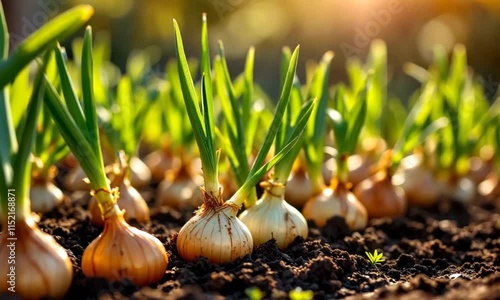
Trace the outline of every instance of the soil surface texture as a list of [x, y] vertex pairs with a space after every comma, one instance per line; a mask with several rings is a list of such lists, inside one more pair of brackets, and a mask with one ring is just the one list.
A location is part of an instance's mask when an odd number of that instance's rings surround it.
[[[410, 208], [404, 217], [371, 220], [367, 228], [360, 232], [350, 232], [343, 219], [338, 217], [331, 219], [325, 228], [319, 229], [310, 223], [309, 236], [306, 240], [298, 239], [284, 252], [280, 251], [272, 240], [254, 249], [253, 253], [233, 263], [225, 265], [215, 265], [202, 258], [195, 262], [186, 262], [179, 257], [176, 250], [176, 234], [184, 223], [193, 215], [192, 211], [181, 211], [168, 208], [152, 209], [152, 222], [144, 225], [132, 220], [131, 224], [156, 236], [164, 245], [169, 255], [169, 264], [165, 275], [157, 285], [139, 288], [128, 281], [110, 282], [97, 278], [85, 278], [80, 267], [82, 254], [87, 245], [101, 233], [102, 229], [91, 224], [89, 214], [86, 209], [89, 200], [87, 193], [74, 193], [70, 201], [42, 217], [38, 226], [44, 231], [51, 234], [67, 251], [73, 262], [75, 275], [66, 299], [237, 299], [248, 298], [245, 290], [253, 288], [259, 288], [266, 299], [288, 299], [290, 290], [298, 289], [314, 291], [314, 299], [461, 299], [500, 299], [500, 208], [490, 203], [465, 206], [457, 202], [445, 203], [430, 209]], [[376, 249], [384, 254], [384, 261], [372, 266], [364, 251], [372, 252]]]

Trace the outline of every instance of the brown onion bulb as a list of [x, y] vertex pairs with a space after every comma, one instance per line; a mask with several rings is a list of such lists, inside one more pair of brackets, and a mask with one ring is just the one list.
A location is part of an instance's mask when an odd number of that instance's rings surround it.
[[236, 217], [237, 206], [226, 203], [216, 207], [206, 207], [204, 204], [201, 209], [197, 211], [195, 216], [190, 219], [181, 229], [177, 238], [177, 249], [180, 256], [187, 261], [194, 261], [201, 257], [206, 257], [210, 262], [219, 264], [228, 263], [251, 253], [253, 249], [253, 241], [251, 233], [244, 223]]
[[85, 249], [82, 259], [82, 270], [85, 276], [90, 277], [103, 277], [110, 281], [117, 280], [128, 279], [138, 286], [143, 286], [152, 284], [157, 282], [164, 276], [168, 261], [168, 257], [165, 248], [157, 238], [126, 223], [123, 217], [123, 212], [120, 212], [105, 219], [105, 226], [102, 234], [97, 238]]
[[403, 188], [392, 185], [391, 178], [387, 175], [386, 170], [382, 170], [359, 183], [354, 189], [354, 194], [360, 201], [367, 210], [369, 218], [394, 217], [403, 215], [406, 211], [407, 207], [407, 201]]
[[155, 181], [159, 182], [163, 180], [165, 176], [165, 172], [169, 170], [177, 170], [180, 165], [180, 159], [175, 157], [168, 151], [160, 149], [151, 153], [144, 158], [144, 162], [148, 167], [151, 171], [152, 177]]
[[478, 188], [478, 192], [483, 196], [491, 200], [500, 199], [500, 179], [498, 174], [493, 172], [491, 172], [486, 178], [484, 181], [479, 184]]
[[286, 202], [283, 196], [285, 187], [271, 183], [270, 186], [265, 187], [264, 193], [261, 198], [257, 201], [255, 205], [244, 211], [238, 218], [247, 226], [251, 233], [255, 245], [260, 245], [274, 238], [278, 247], [282, 250], [285, 250], [299, 235], [305, 239], [308, 237], [308, 225], [303, 215], [295, 208]]
[[30, 190], [31, 208], [34, 212], [41, 213], [45, 213], [50, 211], [63, 202], [64, 198], [63, 192], [50, 181], [44, 181], [42, 182], [36, 182], [31, 185]]
[[157, 190], [156, 203], [159, 207], [164, 205], [177, 208], [180, 207], [185, 207], [196, 208], [202, 204], [202, 193], [199, 187], [201, 186], [203, 178], [198, 176], [193, 177], [189, 171], [187, 166], [183, 165], [177, 172], [167, 172], [164, 180], [160, 184]]
[[356, 197], [355, 195], [348, 190], [344, 184], [334, 180], [329, 188], [324, 189], [322, 193], [313, 197], [307, 201], [302, 211], [304, 217], [308, 220], [313, 220], [319, 228], [324, 227], [329, 219], [335, 216], [342, 216], [351, 230], [361, 230], [365, 228], [368, 221], [368, 215], [365, 208]]
[[[124, 215], [124, 219], [128, 221], [135, 218], [138, 222], [145, 223], [149, 222], [150, 218], [150, 211], [146, 202], [139, 192], [131, 185], [129, 180], [122, 178], [117, 186], [115, 181], [112, 183], [112, 187], [119, 187], [119, 197], [117, 201], [118, 206], [125, 211]], [[104, 223], [100, 209], [95, 198], [93, 196], [90, 200], [88, 208], [91, 214], [91, 220], [93, 224], [100, 226], [104, 225]]]
[[[3, 278], [0, 281], [0, 293], [8, 293], [11, 285], [8, 281], [14, 278], [15, 292], [15, 296], [24, 299], [57, 298], [62, 298], [70, 287], [73, 275], [73, 269], [72, 264], [64, 248], [59, 245], [52, 236], [41, 231], [30, 217], [23, 220], [20, 218], [16, 219], [15, 228], [15, 241], [7, 239], [13, 236], [8, 236], [7, 225], [7, 220], [3, 220], [3, 232], [0, 233], [0, 272]], [[15, 276], [10, 277], [11, 267], [14, 267]]]

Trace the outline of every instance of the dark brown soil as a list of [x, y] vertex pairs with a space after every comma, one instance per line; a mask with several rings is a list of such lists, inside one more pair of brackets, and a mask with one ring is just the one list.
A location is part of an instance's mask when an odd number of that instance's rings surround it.
[[[159, 285], [139, 288], [127, 281], [117, 282], [85, 278], [80, 270], [80, 261], [84, 248], [101, 233], [101, 229], [90, 224], [89, 215], [85, 209], [88, 200], [86, 196], [73, 195], [72, 201], [44, 216], [39, 223], [41, 229], [53, 235], [59, 243], [65, 247], [73, 261], [75, 272], [73, 283], [66, 299], [101, 299], [122, 298], [145, 299], [234, 299], [247, 298], [244, 289], [258, 287], [267, 298], [287, 299], [289, 291], [297, 288], [314, 291], [314, 299], [348, 298], [353, 299], [452, 299], [500, 299], [500, 209], [490, 204], [478, 205], [467, 207], [455, 202], [428, 210], [411, 208], [405, 217], [390, 219], [378, 219], [370, 221], [368, 228], [361, 232], [350, 233], [342, 218], [332, 218], [324, 229], [318, 229], [311, 224], [307, 240], [298, 239], [284, 253], [271, 241], [256, 248], [252, 254], [236, 262], [223, 266], [211, 264], [204, 259], [194, 262], [185, 262], [176, 254], [176, 232], [192, 216], [192, 212], [168, 209], [152, 210], [152, 224], [143, 225], [130, 222], [134, 225], [153, 234], [163, 242], [169, 255], [169, 266]], [[372, 267], [368, 261], [364, 251], [372, 252], [376, 249], [383, 252], [386, 261]]]

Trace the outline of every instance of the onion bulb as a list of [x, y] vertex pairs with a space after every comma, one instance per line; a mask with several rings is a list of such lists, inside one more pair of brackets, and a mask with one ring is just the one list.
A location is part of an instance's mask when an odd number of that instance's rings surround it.
[[103, 277], [110, 281], [115, 280], [130, 279], [136, 286], [144, 286], [158, 282], [163, 277], [169, 260], [164, 247], [158, 239], [151, 235], [127, 224], [123, 217], [123, 212], [119, 212], [111, 216], [106, 218], [103, 233], [97, 238], [85, 249], [82, 259], [82, 270], [85, 276], [90, 277]]
[[288, 203], [295, 207], [303, 207], [307, 200], [313, 196], [312, 184], [306, 171], [303, 166], [298, 167], [293, 169], [292, 170], [285, 187], [285, 198]]
[[130, 179], [131, 185], [137, 188], [143, 188], [148, 186], [151, 181], [151, 177], [152, 177], [150, 169], [146, 165], [142, 160], [137, 157], [131, 157], [129, 162], [131, 175]]
[[[251, 233], [244, 223], [235, 216], [240, 206], [228, 203], [223, 203], [222, 196], [220, 200], [212, 200], [219, 202], [216, 204], [212, 204], [207, 200], [196, 213], [181, 229], [177, 238], [177, 249], [180, 256], [187, 261], [194, 261], [201, 257], [207, 258], [210, 262], [219, 264], [228, 263], [251, 253], [253, 249], [253, 241]], [[203, 197], [209, 197], [206, 193]]]
[[401, 187], [405, 192], [408, 204], [423, 207], [429, 207], [435, 204], [444, 193], [445, 185], [436, 179], [432, 173], [423, 163], [422, 156], [415, 154], [413, 154], [402, 159], [400, 163], [399, 168], [392, 178], [393, 185]]
[[[117, 185], [116, 183], [112, 182], [112, 187], [119, 187], [119, 197], [117, 201], [118, 206], [125, 211], [124, 218], [127, 222], [131, 219], [135, 219], [139, 222], [144, 223], [149, 222], [150, 218], [150, 211], [147, 204], [139, 192], [131, 185], [129, 180], [125, 178]], [[95, 198], [91, 197], [88, 209], [91, 214], [91, 220], [93, 224], [100, 226], [104, 224], [99, 206]]]
[[80, 167], [82, 166], [77, 166], [69, 171], [65, 176], [63, 181], [63, 185], [66, 190], [73, 191], [90, 191], [90, 187], [89, 185], [85, 180], [86, 176], [84, 170]]
[[151, 172], [152, 177], [155, 181], [159, 182], [163, 180], [165, 175], [165, 172], [169, 170], [175, 170], [179, 167], [180, 163], [180, 159], [173, 156], [169, 151], [161, 149], [151, 153], [144, 158], [144, 163], [147, 165]]
[[255, 245], [260, 245], [274, 238], [279, 248], [283, 251], [299, 236], [307, 239], [308, 233], [308, 228], [306, 220], [298, 210], [286, 202], [284, 198], [284, 194], [285, 186], [271, 182], [265, 182], [260, 186], [264, 187], [264, 194], [256, 203], [256, 204], [245, 211], [239, 216], [240, 220], [247, 226], [251, 233]]
[[176, 170], [167, 171], [164, 179], [160, 184], [157, 191], [156, 202], [157, 206], [168, 206], [177, 208], [180, 207], [185, 207], [196, 208], [202, 204], [202, 194], [199, 187], [202, 183], [203, 178], [200, 176], [193, 176], [188, 165], [183, 164], [177, 172]]
[[373, 175], [359, 183], [354, 189], [354, 195], [357, 197], [367, 210], [369, 218], [394, 217], [403, 215], [406, 211], [407, 207], [407, 200], [403, 189], [392, 184], [390, 176], [387, 174], [387, 170], [382, 169]]
[[[0, 272], [2, 275], [2, 280], [0, 280], [0, 293], [7, 293], [11, 287], [10, 280], [14, 280], [15, 290], [16, 296], [23, 299], [58, 298], [62, 298], [70, 287], [73, 275], [73, 269], [72, 264], [64, 248], [59, 245], [52, 236], [41, 231], [30, 217], [23, 219], [17, 217], [15, 225], [15, 241], [7, 239], [13, 237], [7, 235], [7, 220], [3, 220], [3, 231], [0, 235]], [[13, 271], [14, 275], [10, 277], [11, 267], [16, 267]], [[7, 263], [14, 258], [15, 264]]]
[[63, 192], [50, 181], [44, 181], [42, 182], [35, 182], [31, 185], [30, 190], [31, 208], [34, 212], [41, 213], [45, 213], [50, 211], [63, 202], [64, 198]]
[[342, 216], [351, 230], [361, 230], [366, 227], [368, 219], [367, 211], [354, 194], [349, 191], [345, 184], [340, 182], [336, 179], [334, 179], [329, 187], [323, 190], [323, 192], [307, 201], [302, 211], [304, 217], [308, 220], [313, 220], [318, 227], [324, 227], [329, 219], [335, 216]]
[[480, 194], [488, 199], [492, 200], [496, 199], [500, 199], [500, 181], [499, 176], [497, 173], [491, 172], [486, 178], [484, 181], [480, 183], [478, 187], [478, 191]]

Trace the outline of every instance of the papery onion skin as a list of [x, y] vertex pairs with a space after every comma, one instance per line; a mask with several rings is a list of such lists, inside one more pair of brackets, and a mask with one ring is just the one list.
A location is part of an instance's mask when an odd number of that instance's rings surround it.
[[50, 211], [63, 202], [64, 198], [63, 192], [50, 181], [45, 181], [41, 182], [37, 182], [32, 184], [30, 188], [30, 192], [31, 206], [32, 211], [39, 213], [45, 213]]
[[77, 166], [66, 174], [63, 181], [63, 185], [66, 190], [73, 191], [90, 191], [90, 187], [88, 183], [84, 182], [84, 179], [88, 177], [86, 175], [81, 167], [82, 166]]
[[97, 238], [85, 249], [82, 259], [82, 270], [85, 276], [90, 277], [103, 277], [110, 281], [121, 280], [126, 278], [132, 281], [136, 286], [143, 286], [153, 284], [159, 281], [164, 275], [168, 262], [168, 258], [165, 248], [159, 240], [151, 235], [127, 224], [123, 217], [123, 212], [120, 212], [115, 215], [106, 218], [103, 233]]
[[392, 178], [392, 182], [395, 186], [399, 186], [404, 190], [409, 205], [412, 205], [420, 207], [430, 207], [436, 204], [439, 199], [445, 194], [445, 184], [443, 183], [433, 176], [431, 170], [424, 166], [420, 157], [414, 154], [404, 158], [401, 162], [398, 170]]
[[177, 208], [181, 207], [198, 208], [202, 203], [202, 198], [203, 196], [200, 187], [202, 180], [195, 180], [183, 166], [178, 172], [168, 172], [164, 179], [157, 188], [156, 203], [157, 206], [167, 206]]
[[493, 172], [491, 172], [486, 178], [484, 181], [479, 184], [478, 189], [479, 194], [487, 199], [494, 201], [495, 199], [500, 200], [500, 179], [498, 174]]
[[150, 169], [147, 166], [142, 160], [137, 157], [132, 156], [129, 163], [131, 176], [130, 177], [131, 185], [139, 189], [142, 188], [147, 187], [151, 181], [151, 177], [152, 177]]
[[[29, 299], [52, 298], [58, 299], [63, 297], [71, 285], [73, 274], [73, 269], [72, 264], [64, 248], [58, 244], [52, 236], [41, 231], [30, 217], [24, 220], [19, 218], [16, 220], [15, 235], [16, 239], [15, 244], [15, 295], [23, 299]], [[7, 240], [7, 222], [3, 221], [3, 231], [0, 235], [0, 273], [3, 277], [10, 272], [10, 267], [14, 265], [8, 265], [10, 250], [8, 246], [11, 241]], [[10, 286], [7, 282], [7, 277], [0, 281], [0, 293], [11, 293], [7, 290]]]
[[278, 246], [281, 250], [285, 250], [299, 235], [305, 239], [308, 237], [308, 228], [306, 220], [298, 210], [286, 202], [283, 197], [283, 191], [278, 191], [279, 188], [275, 187], [270, 189], [266, 189], [262, 197], [257, 201], [255, 205], [243, 212], [239, 217], [248, 228], [252, 235], [253, 241], [256, 246], [264, 243], [274, 238]]
[[285, 198], [288, 203], [295, 207], [300, 208], [304, 206], [308, 199], [312, 197], [313, 193], [312, 186], [311, 182], [307, 174], [303, 168], [298, 168], [297, 170], [293, 170], [287, 182], [285, 189]]
[[177, 170], [180, 165], [180, 159], [173, 157], [171, 153], [168, 151], [160, 149], [151, 153], [144, 158], [144, 162], [148, 167], [151, 171], [152, 179], [158, 182], [162, 181], [165, 176], [165, 172], [169, 170]]
[[406, 212], [407, 206], [407, 200], [403, 189], [392, 185], [391, 178], [387, 174], [385, 170], [383, 170], [364, 180], [354, 188], [354, 194], [360, 201], [367, 210], [369, 218], [394, 217], [401, 216]]
[[194, 261], [201, 257], [205, 257], [212, 263], [222, 264], [231, 262], [243, 257], [252, 252], [253, 248], [253, 240], [250, 232], [244, 223], [236, 217], [236, 212], [239, 208], [228, 204], [222, 204], [221, 206], [208, 208], [204, 205], [181, 229], [177, 238], [177, 249], [180, 256], [187, 261]]
[[[120, 184], [118, 187], [120, 192], [120, 196], [117, 202], [118, 206], [125, 211], [124, 218], [127, 221], [134, 219], [142, 223], [146, 223], [150, 221], [150, 211], [148, 206], [146, 202], [141, 195], [130, 183], [126, 178]], [[90, 200], [88, 209], [91, 214], [91, 220], [93, 224], [100, 226], [104, 225], [104, 220], [103, 222], [101, 211], [96, 200], [93, 196]]]
[[355, 196], [355, 195], [346, 188], [344, 184], [339, 183], [327, 188], [320, 194], [315, 196], [308, 200], [302, 211], [304, 217], [308, 220], [313, 220], [317, 226], [321, 228], [324, 227], [329, 219], [335, 216], [342, 216], [351, 230], [361, 230], [366, 227], [368, 220], [368, 215], [365, 208]]

